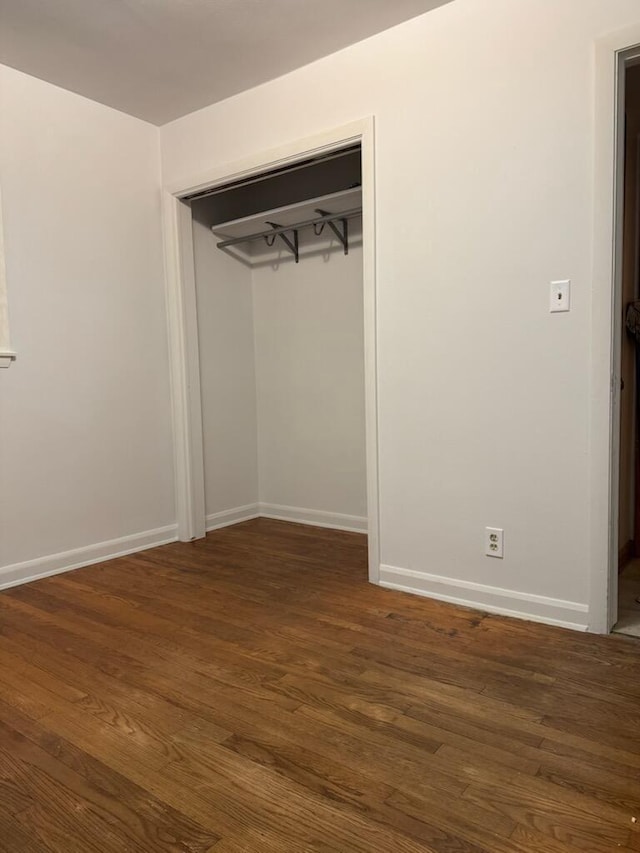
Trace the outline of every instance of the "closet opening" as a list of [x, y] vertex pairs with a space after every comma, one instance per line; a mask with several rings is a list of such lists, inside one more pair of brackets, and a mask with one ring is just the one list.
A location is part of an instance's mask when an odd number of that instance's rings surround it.
[[174, 413], [176, 417], [178, 494], [183, 493], [181, 539], [195, 539], [209, 531], [261, 517], [369, 535], [369, 580], [378, 582], [377, 455], [372, 157], [371, 122], [360, 122], [361, 132], [340, 144], [332, 143], [285, 158], [267, 158], [263, 169], [229, 170], [229, 175], [165, 197], [172, 233], [166, 249], [176, 277], [169, 276], [169, 319], [173, 342]]

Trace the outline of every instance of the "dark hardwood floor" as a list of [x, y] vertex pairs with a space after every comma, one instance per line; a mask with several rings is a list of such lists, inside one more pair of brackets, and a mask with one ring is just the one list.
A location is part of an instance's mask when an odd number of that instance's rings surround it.
[[407, 853], [640, 851], [640, 644], [631, 638], [591, 636], [487, 615], [372, 586], [366, 583], [366, 539], [359, 535], [259, 519], [219, 531], [193, 544], [175, 544], [22, 586], [0, 593], [0, 850], [12, 852], [104, 853], [186, 851], [193, 853], [370, 853]]

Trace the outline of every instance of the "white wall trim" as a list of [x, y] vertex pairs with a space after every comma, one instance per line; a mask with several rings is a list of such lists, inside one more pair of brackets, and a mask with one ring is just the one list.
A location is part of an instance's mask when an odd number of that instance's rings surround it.
[[384, 565], [380, 567], [381, 586], [424, 596], [451, 603], [497, 614], [583, 631], [587, 630], [589, 609], [587, 604], [567, 601], [440, 576], [418, 571]]
[[286, 506], [262, 502], [258, 504], [259, 516], [272, 519], [354, 532], [366, 533], [368, 529], [368, 518], [304, 508]]
[[165, 191], [162, 210], [165, 263], [165, 290], [168, 337], [176, 503], [176, 512], [179, 540], [186, 541], [203, 537], [205, 533], [205, 507], [203, 446], [194, 261], [192, 241], [192, 224], [190, 207]]
[[[47, 577], [164, 545], [178, 540], [178, 525], [169, 525], [163, 527], [59, 553], [0, 567], [0, 590], [31, 582]], [[233, 525], [260, 517], [270, 518], [316, 526], [359, 532], [367, 532], [367, 518], [278, 505], [254, 503], [207, 515], [206, 520], [207, 532]]]
[[368, 519], [364, 517], [305, 508], [280, 505], [261, 502], [246, 505], [207, 515], [206, 520], [206, 526], [207, 532], [257, 518], [264, 518], [361, 533], [366, 533], [368, 528]]
[[635, 25], [596, 41], [595, 47], [594, 111], [593, 274], [591, 312], [591, 348], [589, 414], [589, 526], [590, 536], [589, 597], [590, 631], [604, 633], [609, 631], [617, 617], [617, 528], [618, 438], [619, 362], [617, 347], [621, 332], [617, 308], [616, 215], [619, 210], [619, 153], [616, 147], [616, 129], [618, 113], [618, 93], [617, 81], [620, 53], [640, 44], [640, 25]]
[[9, 331], [8, 302], [7, 286], [6, 265], [4, 242], [2, 195], [0, 190], [0, 368], [8, 368], [18, 355], [10, 348]]
[[243, 506], [207, 515], [206, 518], [206, 528], [207, 532], [222, 528], [259, 517], [259, 507], [257, 503], [254, 503]]
[[268, 169], [275, 169], [300, 159], [307, 154], [311, 156], [341, 148], [361, 140], [365, 126], [374, 122], [371, 116], [298, 140], [279, 146], [241, 160], [221, 164], [166, 186], [166, 191], [174, 196], [184, 198], [220, 185], [249, 177], [253, 174], [258, 174]]
[[169, 525], [163, 527], [91, 545], [6, 566], [0, 568], [0, 589], [4, 589], [75, 569], [145, 550], [176, 541], [177, 537], [177, 525]]
[[372, 116], [260, 153], [235, 163], [216, 166], [164, 188], [164, 230], [166, 262], [167, 317], [170, 345], [172, 398], [175, 450], [177, 516], [180, 540], [204, 536], [206, 526], [204, 504], [202, 448], [203, 444], [195, 287], [193, 276], [193, 247], [191, 218], [186, 216], [187, 205], [181, 201], [192, 194], [342, 147], [360, 141], [362, 149], [363, 222], [363, 286], [364, 294], [366, 449], [367, 474], [369, 578], [372, 583], [379, 582], [379, 501], [378, 458], [376, 246], [375, 239], [375, 183], [374, 120]]

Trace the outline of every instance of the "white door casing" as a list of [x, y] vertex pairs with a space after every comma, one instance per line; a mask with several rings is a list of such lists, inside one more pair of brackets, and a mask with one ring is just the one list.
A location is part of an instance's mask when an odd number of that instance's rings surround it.
[[362, 202], [365, 371], [365, 402], [369, 576], [371, 582], [378, 583], [380, 561], [379, 546], [378, 428], [377, 375], [374, 125], [372, 116], [312, 137], [290, 143], [277, 149], [258, 153], [242, 161], [215, 167], [178, 184], [163, 188], [163, 225], [164, 235], [167, 320], [169, 337], [178, 538], [185, 542], [205, 536], [203, 441], [197, 320], [191, 213], [187, 199], [195, 194], [357, 143], [361, 144], [362, 166]]

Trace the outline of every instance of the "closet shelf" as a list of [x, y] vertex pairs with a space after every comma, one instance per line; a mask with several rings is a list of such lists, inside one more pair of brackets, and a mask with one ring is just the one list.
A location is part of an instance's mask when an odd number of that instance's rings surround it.
[[[316, 236], [320, 236], [327, 225], [341, 244], [346, 255], [349, 249], [349, 221], [362, 215], [361, 190], [358, 188], [322, 197], [285, 208], [281, 208], [228, 223], [212, 226], [211, 230], [218, 236], [224, 238], [215, 245], [222, 250], [240, 244], [262, 241], [271, 249], [278, 238], [287, 250], [294, 256], [295, 262], [299, 263], [299, 232], [304, 228], [311, 228]], [[256, 229], [257, 224], [265, 224], [268, 228]]]
[[[319, 210], [320, 216], [290, 225], [283, 226], [273, 222], [267, 222], [270, 229], [239, 237], [231, 238], [217, 243], [217, 248], [222, 249], [241, 243], [263, 239], [270, 248], [278, 235], [294, 256], [297, 264], [299, 260], [299, 250], [298, 233], [301, 228], [313, 226], [316, 236], [321, 235], [325, 223], [330, 226], [344, 247], [344, 254], [348, 254], [348, 220], [362, 214], [362, 208], [356, 208], [335, 214]], [[336, 226], [337, 221], [341, 223], [342, 231]], [[290, 232], [292, 239], [287, 236]], [[321, 226], [318, 231], [317, 226]]]

